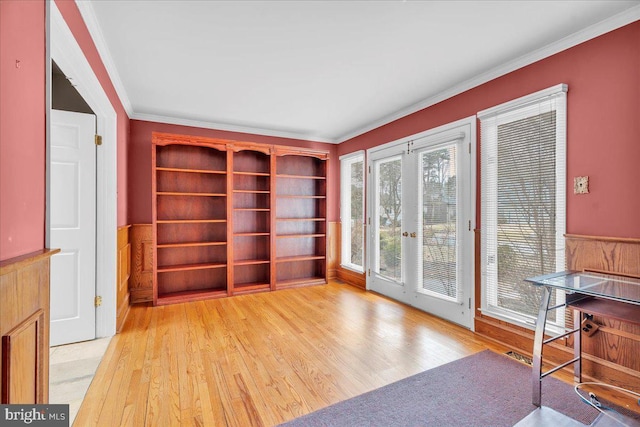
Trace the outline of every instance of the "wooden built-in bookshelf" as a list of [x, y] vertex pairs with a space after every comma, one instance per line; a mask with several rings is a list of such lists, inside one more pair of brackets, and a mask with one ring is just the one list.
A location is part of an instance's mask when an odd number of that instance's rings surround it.
[[296, 153], [280, 152], [276, 159], [276, 280], [275, 285], [276, 289], [308, 283], [322, 283], [326, 281], [326, 162], [323, 156], [301, 156]]
[[154, 305], [280, 289], [291, 286], [326, 283], [326, 164], [328, 153], [323, 151], [178, 135], [153, 133], [152, 170], [154, 253]]

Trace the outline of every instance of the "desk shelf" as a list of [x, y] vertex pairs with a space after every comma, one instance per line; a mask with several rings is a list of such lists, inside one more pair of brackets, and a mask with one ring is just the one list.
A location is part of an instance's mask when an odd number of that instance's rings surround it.
[[637, 305], [599, 298], [584, 298], [571, 303], [568, 306], [572, 308], [588, 314], [596, 315], [629, 323], [640, 324], [640, 309]]

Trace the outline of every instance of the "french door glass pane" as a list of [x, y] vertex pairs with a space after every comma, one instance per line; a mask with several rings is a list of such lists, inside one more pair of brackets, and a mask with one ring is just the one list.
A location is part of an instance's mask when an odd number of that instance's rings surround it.
[[456, 248], [457, 202], [456, 165], [456, 144], [451, 146], [421, 153], [420, 160], [420, 169], [422, 193], [422, 245], [421, 249], [422, 257], [422, 284], [417, 291], [449, 299], [458, 300], [458, 293]]
[[377, 272], [381, 275], [399, 282], [402, 280], [402, 270], [401, 266], [402, 256], [401, 242], [402, 216], [401, 205], [402, 197], [402, 175], [401, 171], [402, 161], [400, 156], [380, 161], [378, 165], [377, 175], [378, 179], [377, 188], [377, 206], [379, 226], [378, 235], [378, 249]]

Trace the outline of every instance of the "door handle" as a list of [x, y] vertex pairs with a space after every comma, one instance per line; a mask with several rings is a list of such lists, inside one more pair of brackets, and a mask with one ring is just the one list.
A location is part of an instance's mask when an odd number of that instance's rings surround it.
[[408, 235], [408, 231], [407, 233], [406, 231], [402, 233], [402, 236], [407, 237]]

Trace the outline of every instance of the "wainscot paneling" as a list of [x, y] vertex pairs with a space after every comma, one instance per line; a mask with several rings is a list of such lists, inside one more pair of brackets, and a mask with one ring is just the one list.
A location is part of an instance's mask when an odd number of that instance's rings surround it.
[[129, 280], [129, 286], [131, 303], [151, 302], [153, 299], [153, 236], [151, 224], [132, 224], [130, 231], [131, 257], [131, 276]]
[[[566, 235], [566, 261], [568, 270], [610, 272], [640, 278], [640, 239], [619, 239], [613, 238], [573, 235]], [[601, 326], [596, 333], [589, 337], [583, 337], [582, 347], [584, 353], [593, 356], [595, 364], [600, 361], [611, 363], [629, 369], [624, 373], [640, 377], [640, 325], [623, 322], [599, 316], [594, 316], [594, 322]]]
[[1, 379], [0, 404], [21, 404], [48, 403], [49, 377], [50, 273], [50, 256], [60, 251], [45, 249], [32, 253], [0, 262], [0, 328], [1, 344], [0, 373]]
[[117, 332], [120, 332], [129, 312], [130, 303], [129, 280], [131, 273], [131, 246], [129, 237], [131, 226], [127, 225], [118, 228], [117, 235], [117, 303], [116, 326]]

